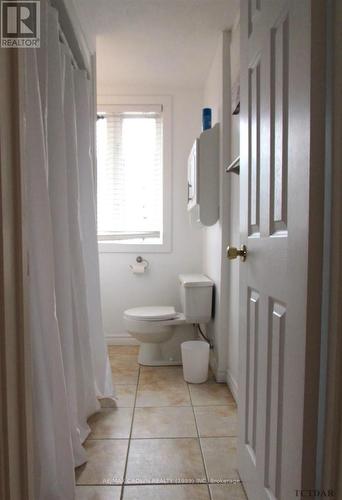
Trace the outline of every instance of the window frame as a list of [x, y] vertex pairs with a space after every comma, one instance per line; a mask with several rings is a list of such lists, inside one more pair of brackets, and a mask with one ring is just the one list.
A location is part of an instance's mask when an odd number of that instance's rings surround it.
[[99, 253], [166, 253], [171, 252], [172, 243], [171, 239], [172, 231], [172, 174], [171, 170], [172, 154], [172, 100], [171, 96], [99, 96], [97, 105], [98, 111], [114, 111], [117, 105], [143, 105], [162, 105], [163, 134], [163, 152], [162, 157], [163, 179], [163, 243], [142, 243], [136, 244], [122, 243], [114, 239], [98, 240]]

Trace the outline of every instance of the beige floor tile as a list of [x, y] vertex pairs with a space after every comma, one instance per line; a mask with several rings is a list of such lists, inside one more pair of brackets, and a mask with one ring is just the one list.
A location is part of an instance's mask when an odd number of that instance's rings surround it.
[[205, 472], [198, 440], [193, 438], [185, 438], [181, 439], [136, 439], [131, 441], [128, 459], [126, 482], [132, 484], [137, 482], [152, 483], [166, 483], [172, 481], [184, 481], [188, 480], [205, 481]]
[[108, 346], [108, 355], [110, 356], [125, 355], [133, 355], [137, 356], [139, 352], [139, 345], [128, 345], [124, 346], [118, 345], [116, 346]]
[[210, 499], [207, 485], [147, 485], [145, 486], [125, 486], [123, 498], [125, 500], [208, 500]]
[[203, 384], [189, 384], [190, 391], [192, 403], [195, 406], [226, 405], [228, 404], [235, 405], [235, 402], [226, 384], [212, 383], [205, 383]]
[[134, 367], [123, 366], [125, 367], [118, 367], [112, 368], [112, 377], [113, 385], [115, 386], [124, 384], [125, 385], [136, 385], [138, 381], [139, 369], [133, 366]]
[[[138, 380], [139, 370], [138, 357], [136, 353], [132, 350], [136, 346], [109, 346], [109, 359], [112, 370], [113, 378], [113, 385], [124, 384], [131, 385], [137, 384]], [[132, 349], [130, 353], [129, 349]]]
[[96, 413], [89, 418], [88, 423], [92, 431], [88, 439], [98, 439], [129, 438], [131, 425], [133, 414], [133, 408], [112, 408], [110, 409], [102, 409], [100, 412]]
[[179, 382], [184, 383], [183, 372], [181, 366], [152, 367], [141, 366], [140, 371], [140, 375], [139, 384], [152, 384], [162, 382], [168, 382], [173, 384]]
[[174, 383], [163, 381], [157, 381], [159, 382], [151, 383], [139, 384], [138, 387], [136, 403], [136, 407], [149, 407], [172, 406], [191, 406], [190, 398], [187, 384], [182, 382]]
[[211, 383], [212, 382], [216, 383], [216, 380], [214, 374], [211, 370], [212, 369], [209, 369], [208, 374], [208, 376], [207, 383]]
[[237, 409], [232, 406], [199, 406], [194, 408], [198, 430], [201, 437], [215, 437], [236, 436], [237, 418]]
[[121, 486], [76, 486], [76, 496], [75, 500], [120, 500], [121, 490]]
[[243, 489], [241, 485], [237, 484], [228, 484], [220, 485], [210, 485], [210, 489], [212, 497], [212, 500], [247, 500]]
[[117, 399], [116, 400], [116, 406], [120, 408], [121, 407], [128, 407], [132, 408], [134, 405], [136, 390], [136, 385], [132, 384], [133, 385], [124, 385], [118, 384], [120, 385], [115, 386], [115, 391]]
[[139, 363], [138, 365], [136, 356], [126, 355], [120, 355], [116, 356], [109, 356], [110, 366], [111, 364], [112, 369], [118, 367], [133, 367], [137, 369], [139, 368]]
[[121, 484], [123, 480], [124, 471], [128, 445], [128, 440], [119, 439], [121, 440], [86, 440], [85, 447], [88, 459], [87, 463], [76, 469], [76, 483], [79, 485], [100, 485]]
[[201, 444], [208, 477], [209, 481], [218, 481], [226, 479], [239, 479], [237, 469], [236, 438], [222, 437], [217, 438], [201, 438]]
[[137, 370], [139, 369], [139, 365], [137, 361], [137, 357], [134, 355], [117, 355], [115, 356], [109, 356], [110, 366], [111, 364], [112, 369], [121, 368], [134, 368]]
[[135, 408], [132, 437], [135, 438], [165, 438], [188, 437], [197, 437], [197, 432], [192, 407], [161, 407], [159, 408]]

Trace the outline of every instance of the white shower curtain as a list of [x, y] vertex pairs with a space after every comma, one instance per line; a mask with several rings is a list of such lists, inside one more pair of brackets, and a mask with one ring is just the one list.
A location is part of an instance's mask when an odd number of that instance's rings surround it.
[[[82, 173], [79, 177], [80, 226], [83, 242], [84, 265], [90, 331], [103, 331], [100, 299], [98, 253], [97, 241], [94, 235], [97, 231], [96, 224], [95, 192], [92, 155], [90, 147], [91, 135], [89, 126], [90, 106], [90, 83], [87, 79], [84, 71], [76, 70], [73, 74], [75, 93], [76, 119], [77, 129], [77, 144], [79, 165], [82, 165]], [[111, 368], [102, 346], [97, 340], [96, 335], [91, 335], [90, 339], [98, 394], [107, 394], [111, 392]]]
[[42, 1], [42, 47], [25, 51], [25, 115], [24, 138], [25, 185], [30, 273], [29, 277], [30, 319], [32, 342], [35, 444], [35, 474], [36, 500], [72, 500], [74, 496], [74, 467], [86, 462], [86, 455], [82, 444], [90, 431], [86, 420], [100, 408], [98, 398], [113, 398], [110, 367], [106, 351], [102, 327], [99, 281], [94, 192], [90, 134], [91, 123], [89, 85], [86, 73], [73, 68], [68, 51], [59, 41], [58, 13]]

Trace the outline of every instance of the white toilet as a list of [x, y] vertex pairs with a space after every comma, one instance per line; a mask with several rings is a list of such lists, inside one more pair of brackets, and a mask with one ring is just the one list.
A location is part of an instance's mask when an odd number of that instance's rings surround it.
[[198, 324], [204, 324], [210, 322], [212, 307], [213, 281], [204, 275], [198, 274], [183, 274], [179, 276], [181, 300], [183, 312], [177, 312], [173, 306], [160, 306], [138, 307], [126, 310], [123, 318], [126, 331], [140, 342], [140, 347], [138, 360], [140, 364], [152, 366], [171, 365], [181, 364], [180, 343], [196, 338], [197, 333], [193, 325]]

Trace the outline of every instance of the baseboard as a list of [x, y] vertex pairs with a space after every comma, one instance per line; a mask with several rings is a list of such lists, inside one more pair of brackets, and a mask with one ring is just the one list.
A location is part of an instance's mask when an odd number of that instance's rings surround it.
[[221, 383], [226, 383], [226, 374], [224, 370], [220, 370], [216, 369], [215, 376], [216, 382]]
[[238, 403], [238, 385], [236, 380], [232, 375], [229, 369], [227, 369], [226, 374], [226, 378], [227, 384], [234, 398], [236, 403]]
[[131, 334], [125, 333], [123, 333], [119, 335], [109, 334], [105, 335], [105, 340], [107, 345], [139, 345], [139, 342], [130, 335]]

